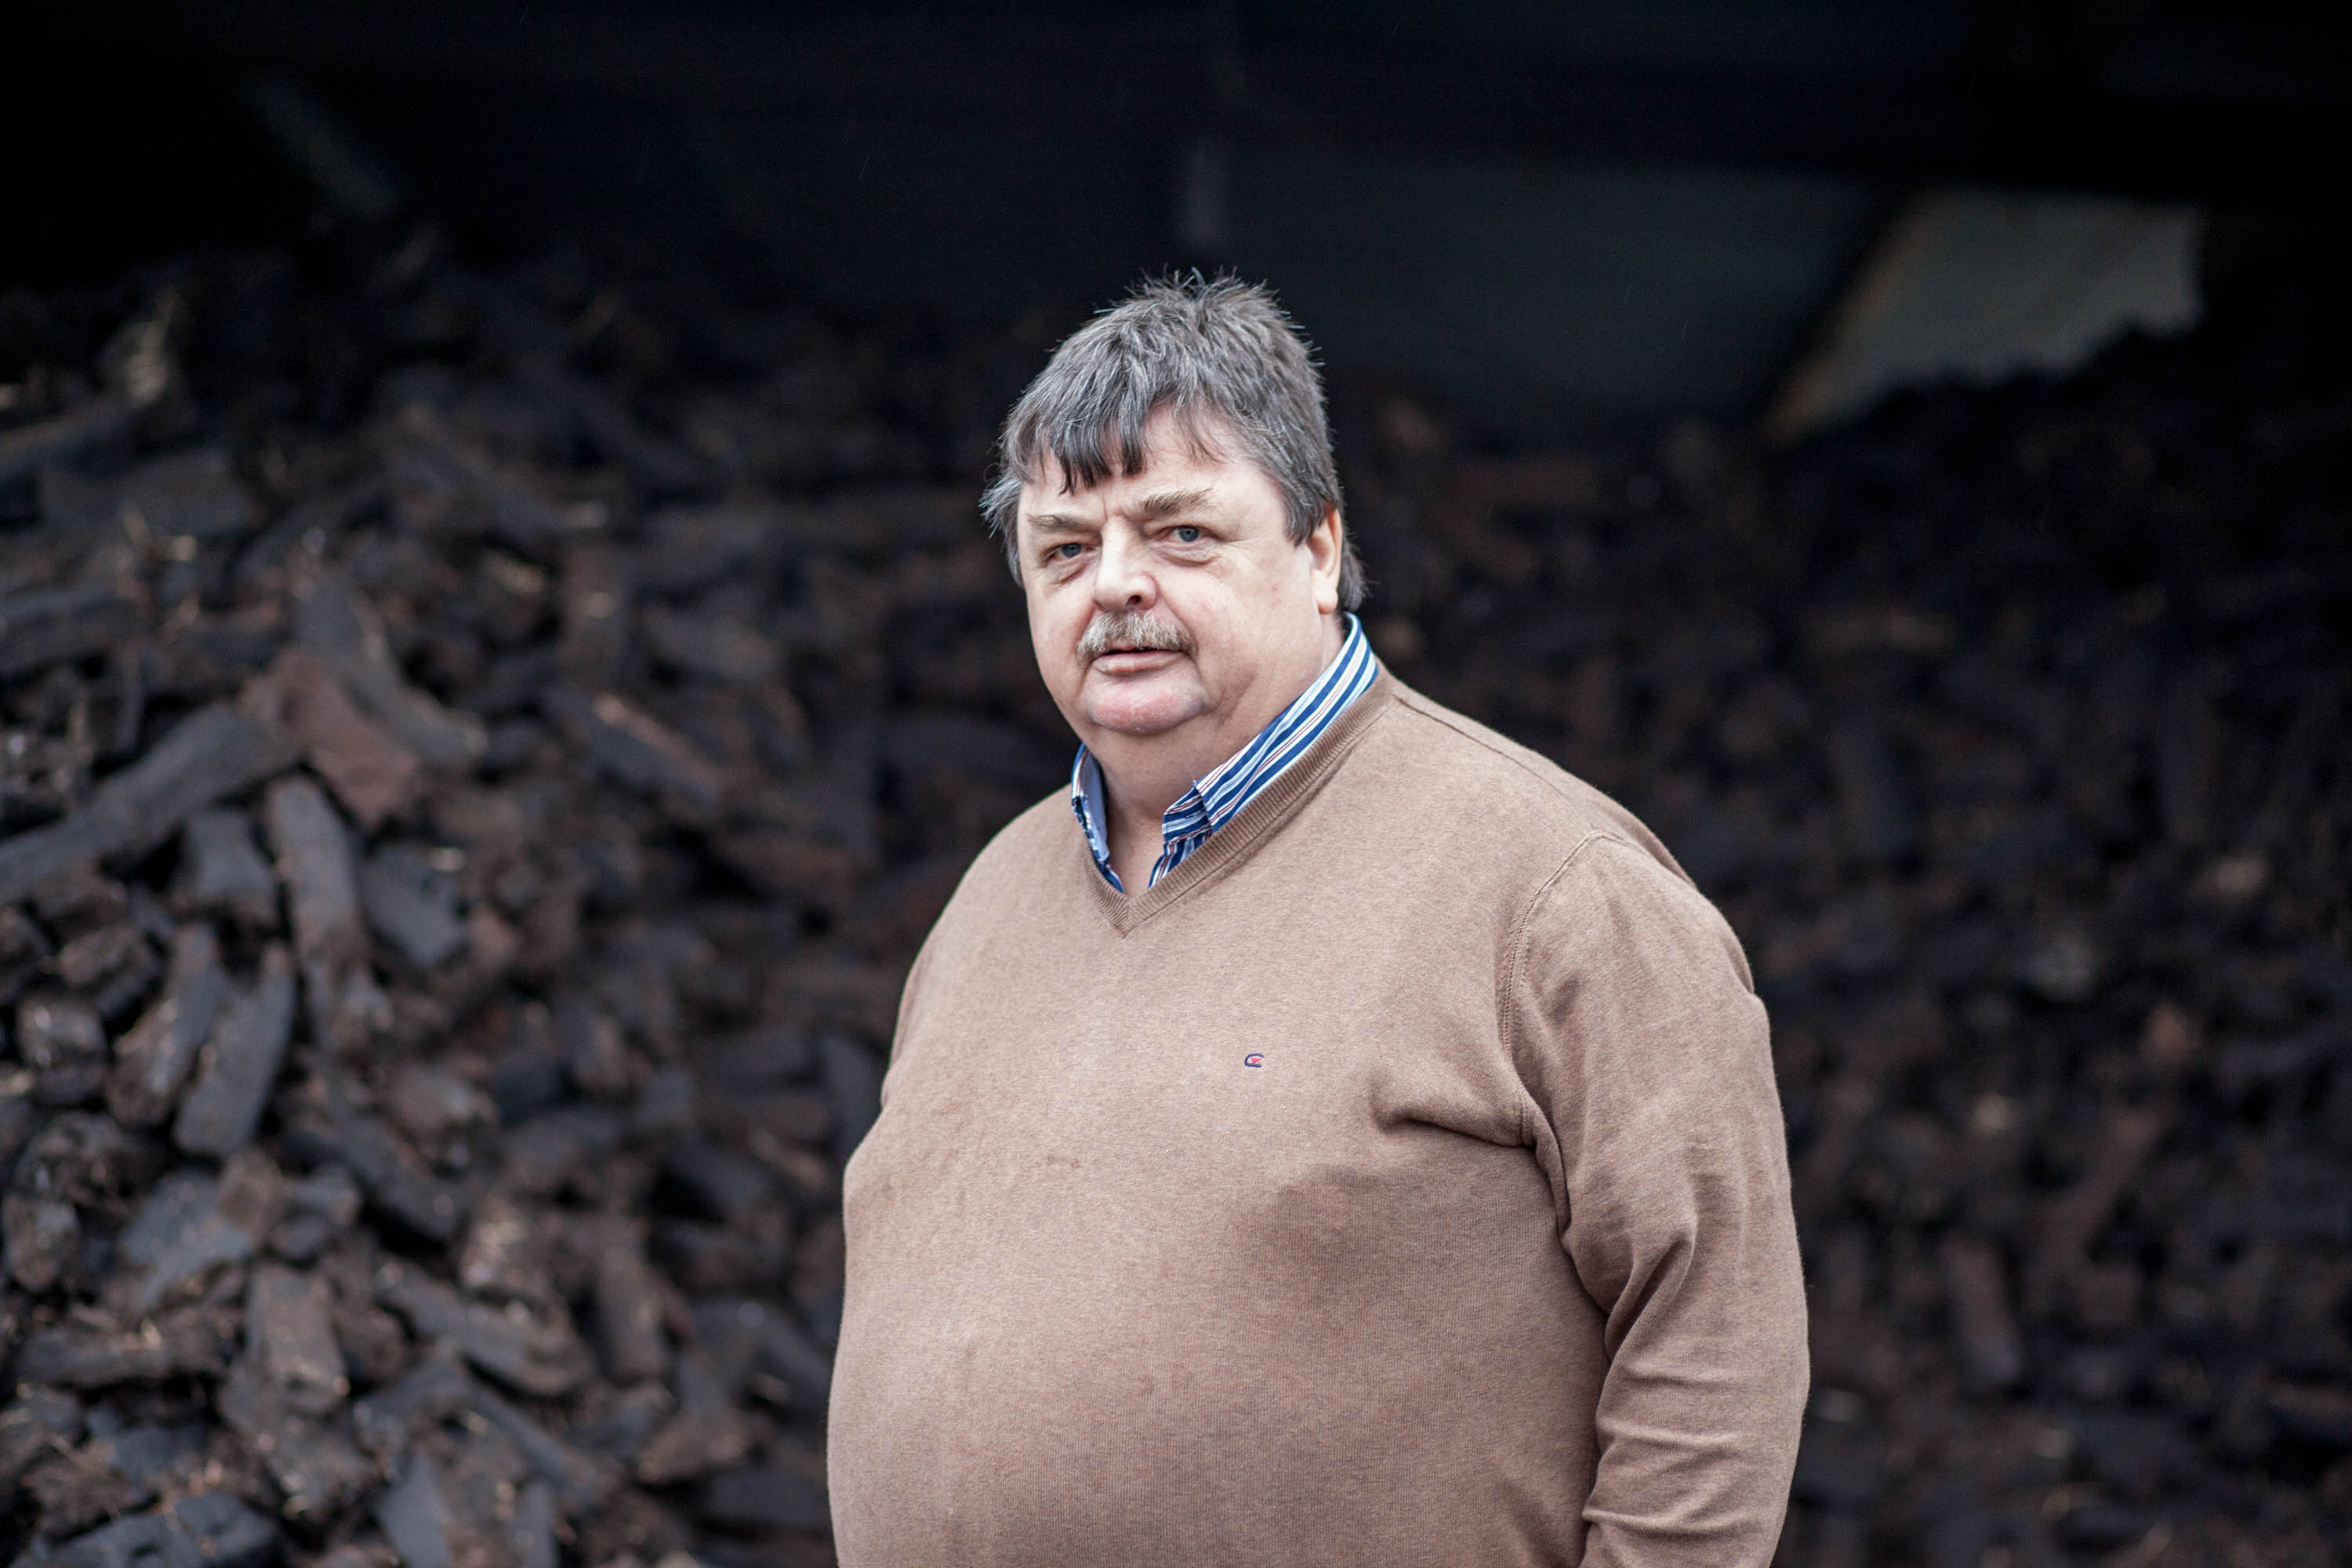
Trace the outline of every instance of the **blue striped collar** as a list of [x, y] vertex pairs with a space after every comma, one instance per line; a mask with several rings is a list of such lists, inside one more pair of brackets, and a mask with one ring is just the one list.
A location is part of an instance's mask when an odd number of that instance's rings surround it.
[[[1358, 619], [1348, 616], [1349, 633], [1338, 656], [1305, 691], [1242, 750], [1201, 779], [1167, 808], [1162, 819], [1163, 849], [1149, 874], [1149, 887], [1188, 858], [1303, 755], [1337, 718], [1373, 683], [1379, 670]], [[1097, 760], [1081, 744], [1073, 769], [1070, 801], [1099, 872], [1115, 889], [1126, 890], [1110, 863], [1104, 781]]]

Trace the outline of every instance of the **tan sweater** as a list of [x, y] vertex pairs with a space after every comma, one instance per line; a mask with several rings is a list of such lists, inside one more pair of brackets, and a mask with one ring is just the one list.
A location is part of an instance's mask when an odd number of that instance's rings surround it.
[[1765, 1564], [1779, 1534], [1807, 1380], [1804, 1306], [1765, 1016], [1734, 935], [1649, 833], [1624, 810], [1546, 761], [1383, 678], [1287, 772], [1156, 888], [1122, 896], [1099, 878], [1062, 795], [1026, 811], [979, 857], [913, 966], [878, 1121], [845, 1174], [849, 1276], [828, 1438], [835, 1541], [847, 1568], [957, 1565]]

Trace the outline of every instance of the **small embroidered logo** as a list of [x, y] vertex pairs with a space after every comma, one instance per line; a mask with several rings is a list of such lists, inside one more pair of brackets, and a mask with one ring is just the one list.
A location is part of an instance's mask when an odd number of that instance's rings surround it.
[[1263, 1054], [1254, 1052], [1246, 1055], [1243, 1059], [1243, 1066], [1253, 1068], [1259, 1068], [1265, 1066], [1265, 1058]]

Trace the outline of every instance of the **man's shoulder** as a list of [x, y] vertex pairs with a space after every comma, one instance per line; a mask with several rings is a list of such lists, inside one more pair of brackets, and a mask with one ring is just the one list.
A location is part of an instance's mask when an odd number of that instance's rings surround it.
[[[1727, 961], [1719, 972], [1752, 990], [1746, 960], [1725, 918], [1651, 830], [1623, 805], [1544, 756], [1418, 693], [1400, 688], [1394, 714], [1400, 724], [1391, 747], [1425, 773], [1418, 787], [1433, 787], [1459, 805], [1454, 818], [1477, 824], [1464, 830], [1497, 858], [1497, 874], [1514, 889], [1529, 889], [1528, 919], [1543, 910], [1549, 931], [1582, 941], [1601, 940], [1616, 953], [1682, 952], [1696, 964], [1710, 954]], [[1565, 941], [1556, 945], [1553, 958], [1589, 969], [1593, 955]]]
[[1002, 899], [1033, 900], [1039, 896], [1045, 880], [1060, 877], [1066, 869], [1066, 858], [1074, 853], [1083, 856], [1083, 832], [1074, 815], [1067, 788], [1062, 788], [1036, 801], [1000, 828], [973, 858], [960, 881], [950, 908]]
[[1620, 839], [1653, 857], [1679, 878], [1682, 870], [1654, 835], [1629, 809], [1549, 758], [1400, 683], [1396, 688], [1382, 763], [1416, 792], [1428, 791], [1433, 810], [1478, 816], [1530, 849], [1551, 844], [1565, 851], [1594, 837]]

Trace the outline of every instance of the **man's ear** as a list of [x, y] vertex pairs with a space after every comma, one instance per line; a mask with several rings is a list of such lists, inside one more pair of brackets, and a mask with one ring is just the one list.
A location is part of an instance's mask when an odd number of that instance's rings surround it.
[[1328, 505], [1323, 517], [1303, 542], [1309, 553], [1315, 601], [1318, 612], [1328, 616], [1339, 610], [1339, 586], [1345, 556], [1345, 525], [1338, 505]]

